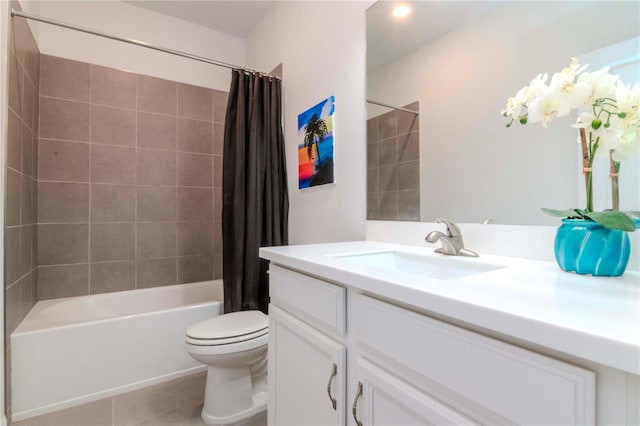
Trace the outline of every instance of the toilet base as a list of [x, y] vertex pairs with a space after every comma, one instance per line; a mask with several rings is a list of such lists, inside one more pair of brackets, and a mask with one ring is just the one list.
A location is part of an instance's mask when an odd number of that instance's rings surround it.
[[216, 426], [222, 426], [241, 421], [251, 417], [267, 409], [267, 392], [259, 392], [253, 395], [253, 405], [249, 408], [240, 412], [234, 413], [232, 415], [224, 416], [213, 416], [205, 411], [206, 407], [202, 409], [201, 418], [207, 425]]

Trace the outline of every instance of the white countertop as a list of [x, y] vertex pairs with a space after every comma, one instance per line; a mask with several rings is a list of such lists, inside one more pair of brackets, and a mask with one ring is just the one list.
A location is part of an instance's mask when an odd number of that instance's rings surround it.
[[394, 250], [438, 257], [443, 256], [433, 253], [433, 247], [421, 247], [366, 241], [260, 248], [260, 256], [276, 264], [317, 276], [407, 305], [449, 317], [487, 329], [638, 375], [640, 371], [640, 273], [627, 272], [621, 277], [594, 277], [562, 272], [555, 263], [480, 254], [480, 258], [455, 258], [465, 262], [483, 262], [504, 265], [504, 268], [448, 280], [438, 280], [411, 273], [400, 273], [380, 267], [354, 263], [334, 256], [341, 254], [379, 252]]

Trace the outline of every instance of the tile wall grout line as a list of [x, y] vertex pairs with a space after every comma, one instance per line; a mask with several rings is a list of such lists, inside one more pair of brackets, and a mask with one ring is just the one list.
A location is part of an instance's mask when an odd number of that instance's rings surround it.
[[[60, 101], [77, 103], [82, 104], [91, 105], [91, 95], [89, 92], [89, 100], [85, 101], [81, 100], [64, 98], [60, 97], [45, 95], [40, 95], [40, 97], [47, 99], [55, 100]], [[90, 86], [91, 88], [91, 84], [90, 82]]]
[[213, 163], [213, 180], [212, 203], [212, 217], [213, 222], [212, 229], [212, 251], [213, 253], [211, 257], [212, 269], [212, 279], [215, 279], [218, 272], [217, 270], [216, 253], [220, 252], [220, 246], [219, 248], [215, 237], [218, 231], [215, 229], [221, 227], [216, 225], [216, 219], [215, 215], [216, 209], [216, 193], [215, 178], [216, 174], [215, 159], [217, 155], [221, 158], [219, 164], [222, 168], [222, 156], [216, 153], [215, 145], [216, 135], [215, 137], [216, 123], [216, 90], [212, 90], [212, 138], [211, 142], [212, 146], [212, 153], [214, 154]]
[[178, 129], [179, 101], [180, 85], [176, 82], [176, 107], [175, 112], [176, 116], [175, 120], [176, 126], [176, 134], [174, 143], [175, 151], [175, 167], [176, 171], [175, 182], [175, 198], [176, 196], [175, 215], [176, 220], [175, 223], [175, 268], [174, 283], [178, 284], [179, 270], [178, 252], [179, 252], [178, 238], [179, 228], [178, 230], [179, 208], [179, 175], [178, 148]]
[[136, 183], [134, 195], [134, 257], [135, 261], [134, 266], [134, 289], [138, 289], [138, 211], [138, 169], [138, 125], [139, 127], [138, 118], [138, 76], [136, 73], [135, 78], [135, 136], [134, 140], [135, 152], [135, 181]]
[[144, 110], [139, 110], [137, 104], [135, 108], [131, 108], [106, 104], [100, 103], [92, 103], [90, 94], [90, 100], [86, 101], [75, 99], [65, 98], [57, 96], [44, 95], [40, 95], [40, 97], [55, 100], [85, 104], [92, 106], [96, 106], [114, 109], [124, 110], [138, 113], [154, 115], [187, 120], [209, 123], [213, 123], [215, 121], [205, 119], [179, 115], [176, 112], [176, 115]]
[[[32, 249], [35, 254], [35, 258], [33, 262], [35, 273], [35, 283], [34, 281], [35, 294], [33, 294], [33, 298], [36, 304], [39, 299], [38, 272], [39, 264], [38, 260], [39, 244], [40, 239], [37, 235], [39, 226], [39, 193], [40, 195], [39, 187], [40, 167], [41, 165], [40, 156], [40, 94], [42, 89], [41, 78], [41, 56], [39, 56], [37, 73], [38, 85], [36, 100], [38, 107], [38, 112], [35, 133], [37, 148], [35, 154], [37, 162], [37, 166], [34, 171], [36, 190], [36, 203], [35, 226], [36, 237], [35, 240], [35, 249]], [[41, 55], [39, 50], [37, 55]]]
[[14, 286], [23, 279], [33, 272], [33, 270], [29, 271], [20, 276], [14, 282], [7, 286], [6, 286], [5, 290], [6, 290]]
[[[91, 144], [98, 146], [114, 147], [144, 150], [168, 152], [172, 153], [176, 150], [173, 149], [128, 145], [111, 144], [105, 143], [88, 141], [80, 140], [66, 139], [46, 137], [38, 138], [38, 139], [44, 142], [54, 142], [73, 143], [86, 145]], [[178, 150], [178, 153], [185, 154], [190, 154], [204, 156], [221, 156], [213, 153], [190, 151], [186, 151]]]
[[[211, 152], [213, 155], [211, 158], [211, 220], [213, 223], [216, 209], [216, 193], [215, 186], [216, 177], [215, 156], [216, 152], [215, 145], [215, 124], [214, 122], [216, 114], [216, 91], [212, 89], [211, 94]], [[212, 224], [211, 229], [211, 256], [209, 256], [209, 262], [211, 262], [211, 280], [216, 276], [216, 265], [215, 261], [216, 245], [216, 241], [214, 237], [215, 233], [215, 228]]]
[[89, 177], [89, 203], [88, 226], [88, 241], [87, 245], [88, 247], [87, 251], [88, 275], [88, 283], [87, 281], [88, 294], [91, 294], [91, 229], [92, 225], [91, 220], [91, 213], [92, 193], [91, 189], [92, 173], [92, 156], [93, 152], [92, 145], [92, 109], [91, 105], [92, 95], [92, 89], [93, 65], [89, 63]]
[[[184, 223], [212, 223], [216, 221], [212, 219], [210, 220], [200, 217], [189, 217], [191, 218], [176, 220], [167, 220], [167, 219], [152, 221], [153, 220], [139, 221], [96, 221], [90, 223], [95, 225], [99, 224], [101, 225], [110, 224], [161, 224]], [[90, 222], [44, 222], [39, 224], [48, 226], [55, 225], [89, 225]], [[25, 226], [31, 226], [29, 225], [14, 225], [5, 228], [8, 229], [13, 229]]]
[[[129, 183], [107, 182], [76, 181], [52, 180], [40, 180], [39, 183], [71, 184], [80, 184], [103, 185], [108, 185], [126, 187], [160, 188], [172, 188], [176, 187], [175, 185], [153, 184], [141, 184]], [[178, 188], [193, 189], [213, 189], [209, 186], [196, 186], [182, 185]], [[15, 172], [29, 179], [34, 180], [34, 179], [24, 174], [11, 169]]]
[[[19, 149], [20, 151], [20, 163], [19, 192], [19, 197], [18, 222], [21, 226], [23, 225], [22, 214], [23, 204], [22, 206], [23, 194], [23, 176], [25, 176], [23, 168], [24, 158], [23, 159], [24, 133], [24, 128], [25, 124], [23, 115], [24, 103], [24, 76], [26, 73], [23, 67], [22, 67], [18, 61], [19, 69], [22, 73], [22, 79], [19, 91], [19, 97], [20, 101], [19, 103], [20, 113], [19, 117], [21, 126], [20, 125], [21, 141]], [[19, 246], [19, 253], [22, 254], [22, 229], [20, 229]], [[19, 256], [19, 268], [21, 268], [22, 259]], [[16, 60], [18, 55], [16, 53]], [[6, 218], [5, 223], [6, 225]]]
[[[157, 257], [133, 259], [100, 260], [91, 263], [95, 264], [118, 263], [129, 263], [141, 261], [175, 260], [176, 256], [171, 256], [169, 257]], [[43, 269], [71, 266], [76, 266], [89, 265], [89, 262], [78, 262], [76, 263], [69, 263], [53, 264], [39, 265], [38, 268], [45, 268]], [[204, 257], [208, 255], [198, 254], [191, 254], [178, 256], [176, 257], [180, 258]], [[13, 283], [9, 286], [16, 284], [14, 283], [25, 277], [29, 273], [26, 273], [21, 276]]]

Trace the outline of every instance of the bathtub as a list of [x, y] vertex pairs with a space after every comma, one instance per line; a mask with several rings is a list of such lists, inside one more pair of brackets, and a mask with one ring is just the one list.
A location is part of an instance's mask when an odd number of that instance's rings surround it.
[[42, 301], [38, 302], [11, 335], [11, 352], [12, 386], [11, 392], [12, 420], [16, 421], [126, 392], [201, 371], [206, 368], [191, 358], [184, 350], [184, 334], [190, 324], [222, 314], [222, 280], [213, 281]]

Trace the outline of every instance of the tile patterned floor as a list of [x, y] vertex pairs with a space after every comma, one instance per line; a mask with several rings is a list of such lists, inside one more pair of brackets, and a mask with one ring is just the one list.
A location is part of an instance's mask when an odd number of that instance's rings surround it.
[[[200, 415], [203, 403], [206, 373], [199, 373], [167, 382], [78, 406], [21, 421], [9, 423], [12, 426], [206, 426]], [[267, 426], [267, 416], [265, 412], [244, 421], [228, 426]]]
[[[202, 405], [201, 405], [187, 409], [178, 410], [164, 415], [158, 418], [152, 418], [136, 425], [137, 426], [207, 426], [201, 418], [200, 413], [202, 409]], [[242, 422], [235, 423], [228, 426], [267, 426], [267, 414], [264, 412]]]

